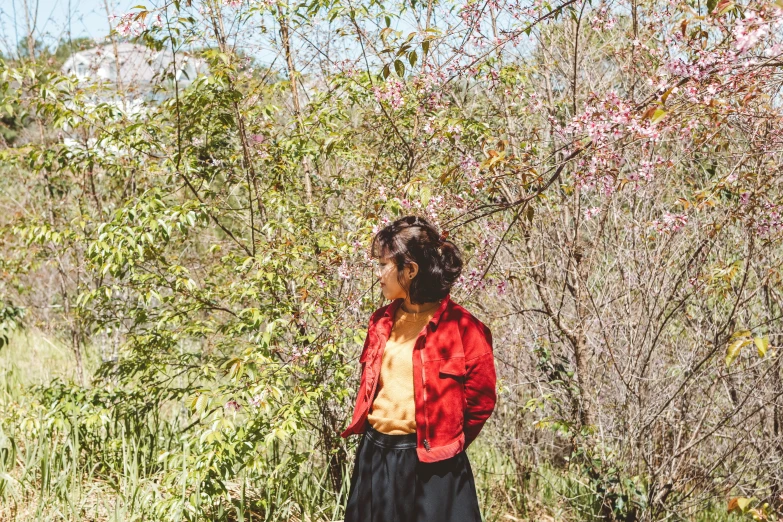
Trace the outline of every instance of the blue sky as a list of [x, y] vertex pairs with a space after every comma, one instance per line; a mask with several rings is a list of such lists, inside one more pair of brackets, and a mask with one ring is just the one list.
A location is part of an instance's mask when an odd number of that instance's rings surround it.
[[[14, 49], [17, 39], [25, 36], [26, 30], [24, 5], [26, 1], [31, 12], [37, 12], [37, 20], [35, 34], [37, 38], [49, 44], [66, 37], [70, 31], [71, 37], [89, 36], [95, 39], [100, 39], [108, 34], [108, 24], [103, 0], [4, 0], [0, 0], [0, 51], [7, 55]], [[119, 14], [126, 12], [135, 5], [144, 4], [144, 0], [108, 0], [110, 10]]]
[[[0, 54], [16, 56], [17, 42], [26, 35], [27, 29], [25, 18], [25, 2], [36, 19], [34, 33], [36, 38], [51, 48], [61, 39], [87, 37], [99, 42], [107, 36], [109, 29], [104, 0], [0, 0]], [[254, 19], [252, 23], [245, 23], [238, 35], [241, 35], [243, 50], [255, 57], [260, 63], [271, 64], [279, 52], [270, 47], [269, 39], [276, 36], [273, 30], [267, 33], [259, 24], [259, 20]], [[120, 15], [132, 10], [135, 5], [145, 5], [149, 7], [161, 4], [160, 0], [107, 0], [110, 12]], [[409, 14], [407, 18], [395, 20], [393, 27], [408, 32], [415, 29], [415, 23]], [[358, 55], [359, 50], [353, 39], [343, 39], [340, 43], [345, 46], [344, 53], [345, 57]], [[294, 35], [294, 41], [302, 47], [302, 59], [306, 61], [308, 55], [313, 55], [313, 51]], [[230, 34], [234, 30], [233, 22], [229, 22], [227, 28]], [[452, 2], [445, 2], [442, 8], [450, 10]]]

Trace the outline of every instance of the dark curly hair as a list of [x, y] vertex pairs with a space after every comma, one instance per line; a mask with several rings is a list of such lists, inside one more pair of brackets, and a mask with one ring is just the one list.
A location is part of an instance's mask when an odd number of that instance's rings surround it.
[[[418, 304], [440, 300], [448, 294], [461, 273], [463, 265], [461, 252], [453, 242], [445, 238], [446, 233], [440, 234], [431, 223], [422, 217], [407, 216], [393, 222], [376, 233], [371, 243], [370, 252], [373, 258], [388, 257], [398, 269], [398, 282], [406, 291], [412, 304]], [[412, 280], [403, 280], [403, 268], [412, 262], [416, 262], [420, 270]]]

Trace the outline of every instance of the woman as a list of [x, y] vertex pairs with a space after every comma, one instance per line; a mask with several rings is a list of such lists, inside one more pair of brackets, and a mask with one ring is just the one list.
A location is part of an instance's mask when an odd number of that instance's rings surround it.
[[496, 405], [495, 374], [491, 332], [483, 323], [450, 299], [450, 289], [459, 277], [462, 267], [461, 255], [456, 245], [439, 234], [426, 219], [410, 216], [394, 222], [377, 233], [372, 242], [372, 257], [378, 259], [378, 275], [383, 296], [393, 301], [380, 308], [371, 316], [367, 335], [361, 355], [362, 375], [352, 422], [341, 435], [362, 434], [351, 479], [345, 522], [481, 522], [472, 469], [464, 450], [476, 437]]

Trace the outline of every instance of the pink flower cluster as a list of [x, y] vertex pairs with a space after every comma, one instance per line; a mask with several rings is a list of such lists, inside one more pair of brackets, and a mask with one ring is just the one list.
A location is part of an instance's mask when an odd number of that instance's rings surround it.
[[431, 196], [424, 210], [425, 215], [428, 219], [436, 228], [440, 229], [439, 217], [439, 213], [450, 208], [446, 204], [445, 196], [439, 195], [440, 194]]
[[382, 228], [389, 224], [392, 221], [386, 216], [382, 216], [380, 219], [379, 223], [374, 225], [372, 229], [372, 233], [373, 235], [377, 234], [380, 230]]
[[259, 408], [266, 404], [266, 396], [267, 392], [264, 390], [260, 394], [253, 396], [249, 402], [254, 408]]
[[756, 222], [755, 228], [757, 233], [761, 235], [767, 235], [773, 232], [778, 232], [783, 231], [783, 216], [781, 212], [781, 207], [772, 203], [767, 202], [761, 206], [766, 213]]
[[598, 9], [591, 19], [591, 26], [594, 31], [601, 32], [610, 30], [616, 25], [616, 19], [609, 13], [608, 6], [603, 3]]
[[417, 110], [420, 112], [435, 112], [447, 107], [448, 105], [445, 101], [442, 87], [448, 78], [443, 70], [437, 70], [429, 70], [417, 76], [412, 80], [411, 84], [416, 91], [419, 102]]
[[769, 25], [767, 21], [762, 18], [752, 10], [747, 10], [744, 18], [737, 19], [733, 32], [735, 40], [735, 46], [738, 53], [742, 53], [756, 45], [762, 37], [766, 35], [769, 29]]
[[483, 182], [483, 180], [480, 175], [479, 168], [479, 164], [471, 154], [468, 154], [462, 158], [460, 162], [460, 169], [465, 175], [471, 188], [472, 193], [474, 194], [478, 193]]
[[589, 220], [601, 213], [601, 208], [599, 207], [592, 207], [584, 210], [584, 216], [585, 220]]
[[352, 275], [350, 267], [348, 265], [346, 260], [344, 260], [338, 268], [338, 274], [341, 279], [350, 279]]
[[[138, 36], [147, 28], [143, 20], [136, 18], [138, 13], [129, 12], [119, 17], [113, 13], [109, 18], [111, 24], [117, 21], [115, 29], [120, 35], [125, 36], [131, 35]], [[158, 19], [161, 17], [158, 14]]]
[[404, 104], [403, 91], [404, 83], [396, 78], [390, 77], [382, 87], [374, 86], [373, 91], [376, 100], [380, 103], [385, 101], [389, 103], [393, 109], [400, 109]]
[[[493, 236], [489, 236], [482, 239], [477, 249], [477, 254], [474, 258], [475, 262], [475, 267], [466, 273], [462, 273], [455, 284], [455, 288], [463, 288], [469, 292], [485, 289], [488, 284], [492, 284], [492, 280], [488, 278], [486, 279], [482, 277], [485, 266], [489, 260], [490, 254], [493, 250], [497, 240]], [[491, 229], [492, 225], [488, 222], [487, 227]]]
[[727, 74], [737, 65], [737, 55], [728, 49], [707, 50], [695, 49], [697, 58], [691, 61], [687, 61], [679, 57], [668, 60], [663, 69], [675, 77], [690, 78], [697, 81], [702, 81], [710, 75], [716, 72]]
[[483, 12], [484, 2], [471, 1], [469, 0], [459, 9], [459, 16], [466, 25], [469, 31], [474, 29], [480, 25]]
[[662, 158], [658, 158], [653, 161], [645, 160], [641, 160], [637, 170], [629, 175], [628, 178], [631, 181], [638, 181], [640, 180], [649, 181], [653, 179], [656, 168], [671, 167], [672, 165], [670, 161]]
[[483, 272], [473, 267], [466, 275], [465, 273], [461, 274], [454, 286], [457, 288], [465, 288], [468, 292], [478, 289], [482, 290], [486, 287], [488, 280], [481, 278]]
[[356, 60], [349, 59], [345, 59], [334, 62], [334, 68], [340, 73], [344, 74], [347, 78], [351, 78], [355, 76], [358, 71], [356, 65]]
[[674, 214], [666, 212], [661, 219], [652, 221], [652, 224], [658, 233], [673, 233], [678, 231], [684, 227], [688, 222], [688, 216], [685, 214]]
[[[590, 156], [581, 156], [576, 162], [577, 170], [575, 176], [578, 185], [589, 189], [600, 185], [607, 196], [613, 193], [616, 175], [625, 164], [619, 148], [613, 145], [622, 140], [637, 139], [643, 144], [656, 142], [661, 138], [662, 128], [660, 118], [655, 119], [647, 115], [633, 112], [632, 104], [622, 99], [615, 92], [611, 91], [602, 98], [594, 98], [588, 102], [583, 111], [572, 119], [568, 124], [558, 130], [564, 141], [573, 141], [577, 147], [587, 137], [591, 143]], [[643, 164], [641, 172], [635, 176], [631, 176], [631, 180], [637, 180], [641, 177], [646, 177], [653, 172]]]
[[291, 354], [293, 358], [292, 362], [295, 362], [300, 359], [308, 355], [312, 350], [311, 345], [303, 347], [295, 346], [292, 351]]

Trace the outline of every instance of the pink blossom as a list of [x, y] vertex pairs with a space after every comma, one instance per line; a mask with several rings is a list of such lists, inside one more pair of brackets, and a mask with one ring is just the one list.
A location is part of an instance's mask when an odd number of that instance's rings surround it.
[[652, 223], [656, 230], [660, 233], [673, 233], [683, 228], [688, 222], [688, 216], [684, 214], [674, 214], [666, 212], [660, 220], [654, 220]]
[[434, 195], [430, 198], [424, 211], [426, 216], [433, 224], [436, 228], [440, 228], [440, 225], [438, 217], [439, 212], [445, 208], [445, 199], [442, 195], [438, 194], [439, 195]]
[[309, 354], [313, 350], [309, 344], [308, 346], [302, 347], [295, 346], [292, 351], [292, 355], [295, 360], [299, 359]]
[[779, 55], [783, 51], [783, 47], [780, 43], [776, 43], [764, 51], [764, 55], [767, 57], [771, 57]]
[[599, 32], [611, 30], [614, 26], [617, 20], [608, 13], [608, 8], [606, 5], [602, 5], [593, 17], [591, 21], [591, 26], [595, 32]]
[[263, 392], [259, 394], [254, 396], [249, 402], [254, 408], [259, 408], [265, 404], [265, 396], [266, 394], [267, 393]]
[[[125, 36], [132, 34], [136, 36], [140, 35], [146, 28], [143, 20], [137, 19], [137, 13], [130, 12], [119, 17], [119, 21], [116, 26], [115, 29], [120, 35]], [[118, 18], [115, 14], [110, 17], [112, 21]]]
[[479, 166], [479, 164], [471, 154], [467, 154], [461, 159], [460, 164], [460, 168], [463, 172], [468, 173], [474, 173]]
[[389, 103], [394, 110], [398, 109], [404, 105], [404, 101], [402, 92], [404, 87], [404, 83], [391, 76], [382, 87], [374, 86], [373, 89], [374, 96], [379, 103], [385, 101]]
[[585, 220], [590, 220], [601, 212], [601, 208], [599, 207], [591, 207], [593, 208], [588, 208], [584, 210], [584, 216]]
[[345, 260], [344, 260], [338, 269], [338, 274], [340, 278], [345, 279], [350, 279], [351, 275], [351, 273], [350, 268]]
[[735, 46], [740, 53], [749, 49], [755, 45], [767, 32], [768, 28], [764, 22], [754, 12], [749, 10], [744, 19], [738, 19], [734, 28], [733, 34], [735, 38]]

